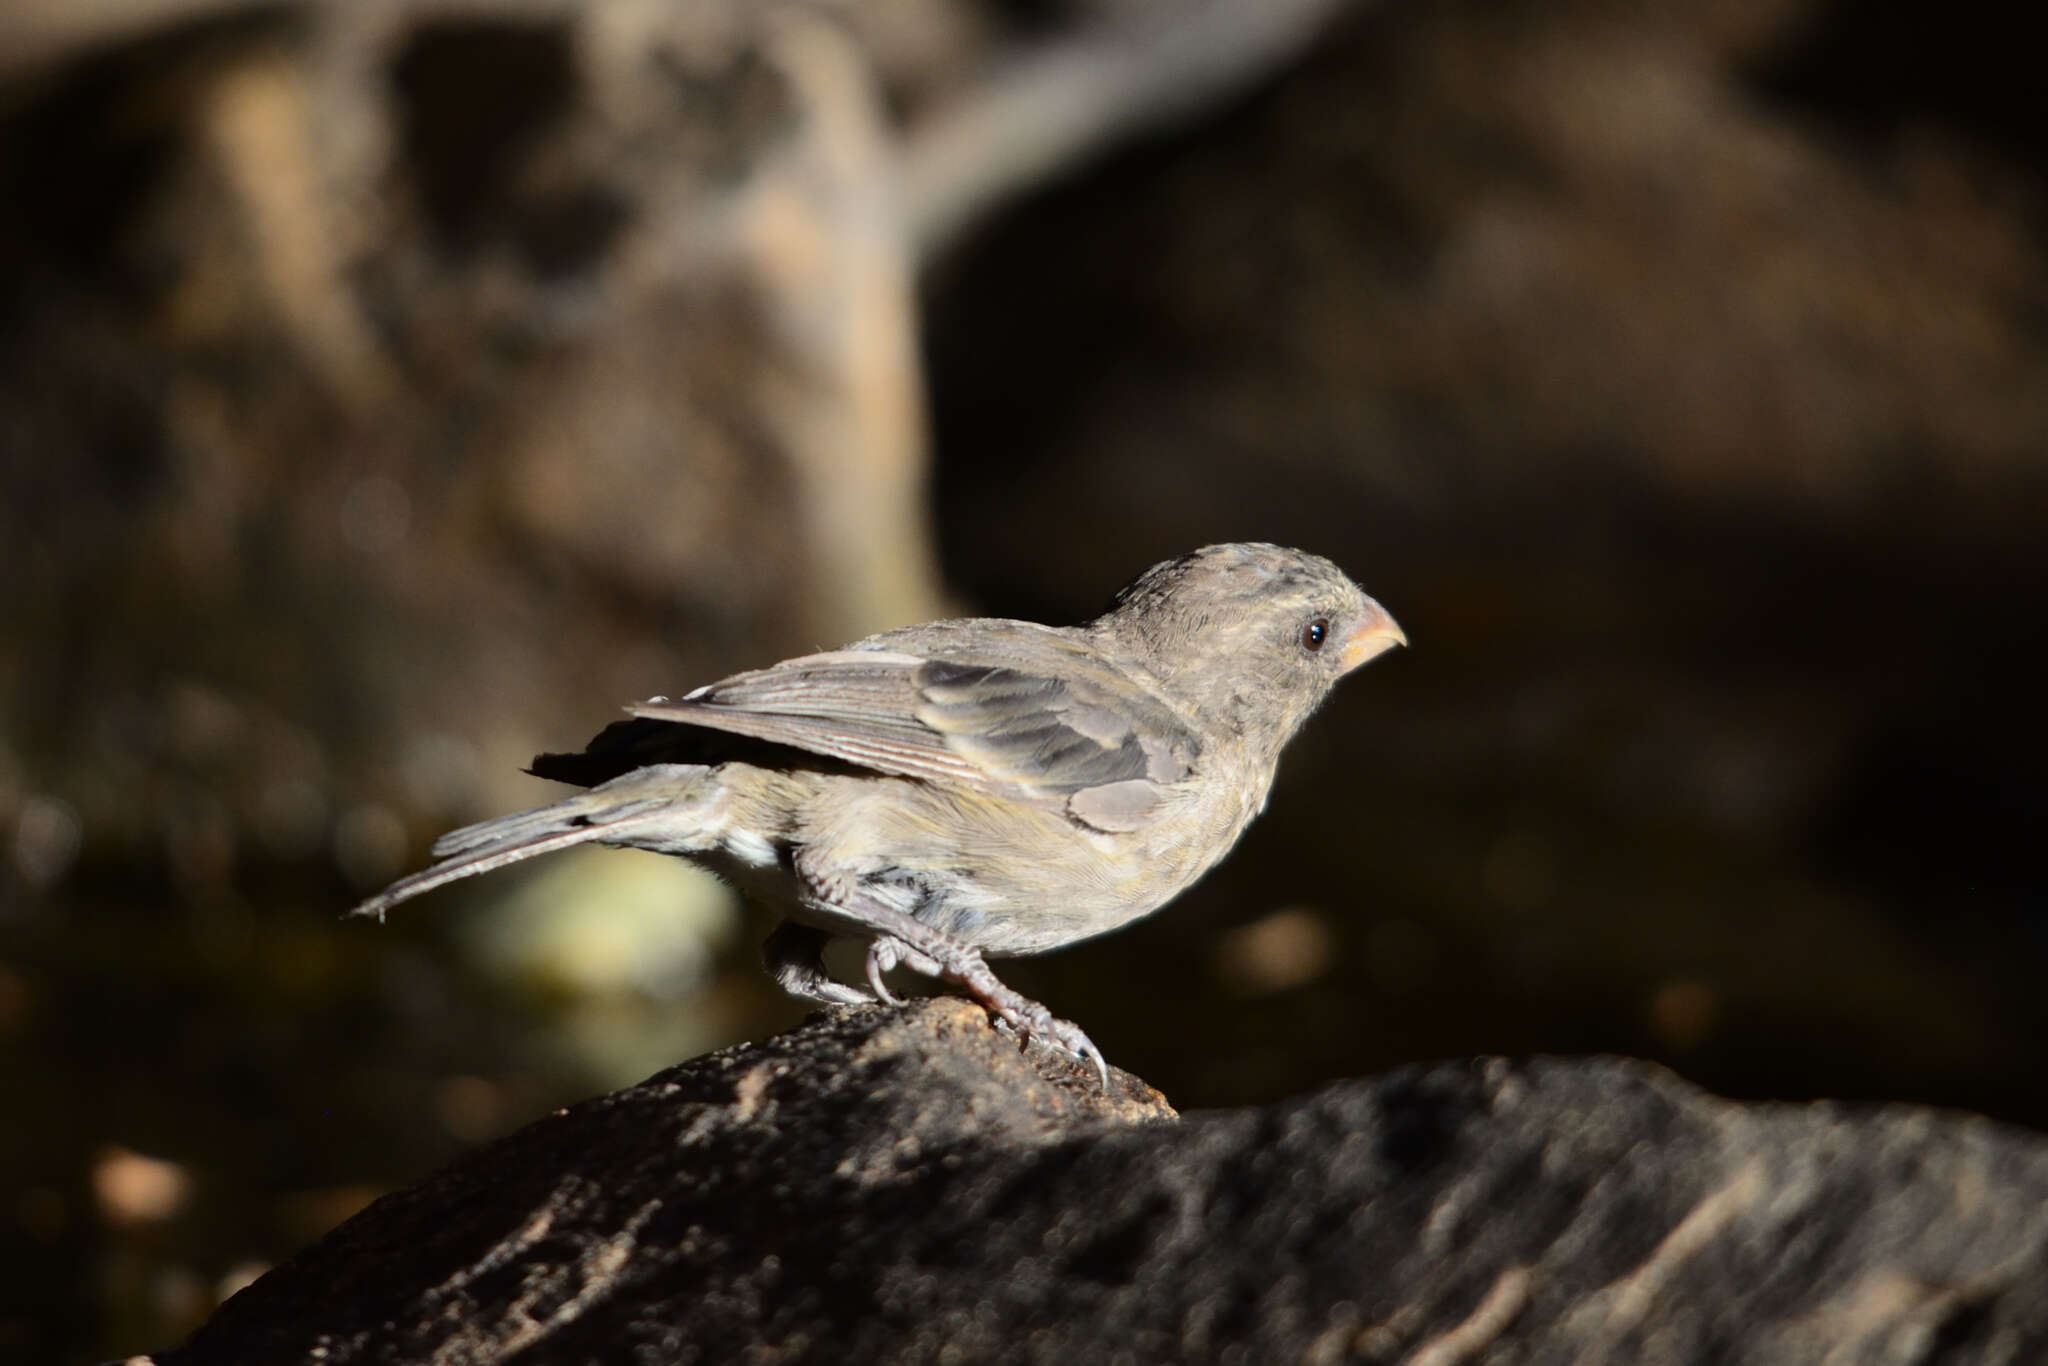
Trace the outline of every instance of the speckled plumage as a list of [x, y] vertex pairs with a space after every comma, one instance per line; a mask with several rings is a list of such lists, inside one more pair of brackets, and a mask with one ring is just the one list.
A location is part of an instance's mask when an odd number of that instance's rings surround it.
[[[1219, 861], [1263, 807], [1283, 747], [1341, 676], [1404, 638], [1390, 617], [1326, 559], [1278, 546], [1230, 543], [1202, 549], [1147, 569], [1093, 622], [1060, 628], [1002, 619], [965, 619], [909, 627], [634, 706], [580, 753], [537, 757], [532, 772], [589, 788], [559, 803], [452, 832], [434, 846], [438, 862], [362, 903], [356, 913], [375, 914], [442, 883], [582, 842], [638, 847], [688, 857], [720, 874], [783, 921], [765, 946], [771, 971], [794, 994], [841, 1004], [887, 997], [881, 974], [898, 963], [964, 986], [1011, 1026], [1103, 1064], [1084, 1033], [998, 983], [983, 957], [1038, 953], [1110, 931], [1163, 906]], [[832, 980], [821, 963], [824, 942], [841, 935], [869, 941], [868, 991]]]

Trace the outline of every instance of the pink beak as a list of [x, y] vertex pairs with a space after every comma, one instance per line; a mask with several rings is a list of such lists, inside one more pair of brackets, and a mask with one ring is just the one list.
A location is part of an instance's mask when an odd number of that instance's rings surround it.
[[1368, 600], [1368, 610], [1360, 624], [1340, 642], [1338, 660], [1343, 670], [1349, 672], [1389, 649], [1407, 644], [1405, 633], [1390, 615], [1375, 602]]

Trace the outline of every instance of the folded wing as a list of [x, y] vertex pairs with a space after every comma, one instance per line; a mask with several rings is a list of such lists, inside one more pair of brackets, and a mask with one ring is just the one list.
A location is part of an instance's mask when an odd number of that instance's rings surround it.
[[[984, 621], [923, 628], [874, 639], [870, 647], [806, 656], [716, 682], [681, 699], [637, 704], [626, 727], [660, 721], [738, 735], [883, 773], [960, 787], [1057, 810], [1100, 830], [1137, 829], [1155, 817], [1174, 786], [1189, 779], [1201, 754], [1197, 734], [1175, 707], [1071, 638], [1031, 624]], [[660, 737], [639, 731], [634, 748], [652, 755]], [[534, 770], [547, 776], [545, 755]]]

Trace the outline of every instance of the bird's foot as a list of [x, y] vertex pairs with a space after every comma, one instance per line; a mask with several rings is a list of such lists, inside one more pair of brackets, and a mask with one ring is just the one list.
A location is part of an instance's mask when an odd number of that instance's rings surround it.
[[[1105, 1093], [1109, 1088], [1109, 1066], [1098, 1048], [1077, 1025], [1053, 1016], [1046, 1008], [1005, 986], [987, 966], [980, 951], [869, 895], [840, 869], [808, 866], [800, 859], [796, 871], [810, 903], [835, 920], [850, 922], [872, 936], [866, 963], [867, 979], [875, 994], [859, 993], [865, 999], [895, 1000], [880, 978], [888, 968], [899, 965], [961, 987], [1024, 1041], [1041, 1041], [1096, 1069]], [[815, 964], [825, 935], [820, 931], [786, 922], [770, 938], [768, 959], [785, 989], [798, 990], [791, 983], [786, 960], [798, 957]]]
[[987, 1002], [981, 1002], [994, 1013], [996, 1026], [1001, 1032], [1014, 1035], [1023, 1043], [1039, 1042], [1065, 1054], [1084, 1065], [1093, 1065], [1097, 1071], [1104, 1092], [1109, 1091], [1109, 1073], [1106, 1059], [1085, 1033], [1073, 1022], [1054, 1016], [1041, 1004], [1019, 996], [1018, 1000], [1023, 1008], [1015, 1019]]
[[[800, 999], [826, 1005], [855, 1006], [869, 1006], [877, 1003], [877, 998], [865, 989], [843, 983], [825, 974], [793, 980], [785, 976], [777, 977], [778, 985], [788, 994]], [[896, 1004], [892, 999], [885, 1003]]]
[[[764, 962], [779, 986], [791, 996], [830, 1005], [872, 1005], [877, 998], [864, 989], [837, 981], [825, 970], [821, 952], [828, 936], [807, 926], [785, 921], [769, 937], [763, 946]], [[881, 999], [894, 1001], [885, 995]]]
[[1077, 1025], [1052, 1015], [1047, 1008], [1003, 985], [974, 950], [963, 948], [943, 958], [924, 953], [889, 935], [871, 941], [866, 960], [867, 982], [877, 998], [889, 1005], [899, 1001], [887, 988], [882, 975], [898, 965], [963, 986], [994, 1016], [998, 1028], [1023, 1042], [1040, 1041], [1096, 1067], [1106, 1091], [1108, 1084], [1107, 1064], [1100, 1051]]
[[934, 964], [945, 979], [965, 988], [973, 997], [996, 1016], [998, 1024], [1027, 1043], [1037, 1041], [1063, 1052], [1085, 1065], [1092, 1064], [1097, 1070], [1104, 1093], [1109, 1090], [1109, 1069], [1103, 1054], [1076, 1024], [1053, 1015], [1045, 1006], [1021, 995], [998, 980], [975, 949], [961, 949]]

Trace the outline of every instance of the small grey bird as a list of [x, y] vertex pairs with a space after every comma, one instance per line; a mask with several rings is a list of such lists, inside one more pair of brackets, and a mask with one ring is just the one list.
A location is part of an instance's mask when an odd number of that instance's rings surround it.
[[[635, 719], [611, 724], [580, 753], [539, 755], [530, 772], [589, 789], [551, 805], [469, 826], [442, 837], [431, 851], [439, 861], [364, 901], [352, 914], [376, 915], [435, 886], [588, 841], [684, 856], [709, 869], [781, 918], [763, 947], [768, 969], [792, 995], [829, 1003], [894, 1002], [882, 975], [897, 964], [962, 987], [1023, 1038], [1045, 1040], [1108, 1073], [1102, 1055], [1080, 1029], [1001, 984], [984, 958], [1039, 953], [1112, 931], [1165, 905], [1221, 859], [1265, 804], [1283, 747], [1343, 675], [1406, 639], [1392, 618], [1328, 560], [1298, 550], [1251, 543], [1210, 546], [1147, 569], [1093, 622], [1065, 628], [1004, 619], [955, 619], [904, 628], [626, 708]], [[866, 990], [828, 975], [821, 952], [837, 935], [867, 941]]]

